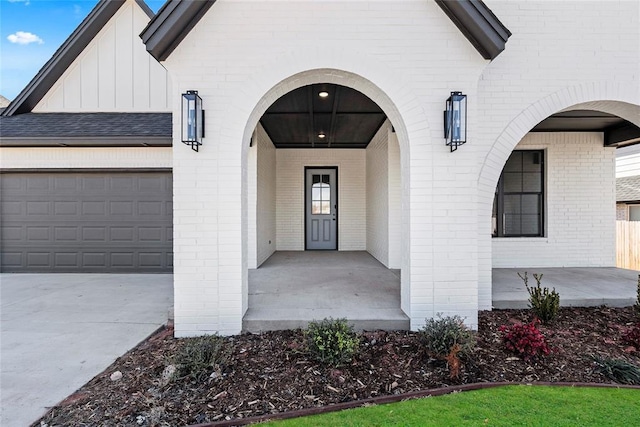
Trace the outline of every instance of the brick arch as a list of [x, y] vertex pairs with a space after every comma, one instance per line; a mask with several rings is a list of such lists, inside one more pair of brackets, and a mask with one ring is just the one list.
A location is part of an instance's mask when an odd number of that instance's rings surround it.
[[540, 99], [522, 111], [506, 126], [495, 140], [483, 161], [478, 178], [478, 234], [479, 253], [484, 254], [479, 264], [479, 309], [491, 309], [491, 289], [492, 249], [489, 221], [495, 189], [504, 164], [516, 146], [534, 126], [551, 115], [561, 111], [580, 109], [590, 109], [614, 114], [640, 126], [640, 106], [637, 99], [633, 100], [633, 94], [618, 85], [613, 85], [609, 82], [589, 83], [565, 88]]
[[[409, 207], [410, 201], [409, 184], [410, 174], [409, 163], [410, 140], [422, 141], [430, 139], [426, 112], [410, 87], [405, 83], [411, 80], [403, 78], [398, 71], [353, 52], [313, 48], [302, 52], [297, 52], [286, 58], [277, 58], [271, 66], [262, 67], [260, 73], [244, 84], [229, 106], [244, 113], [236, 116], [244, 116], [241, 150], [241, 161], [244, 166], [248, 164], [249, 141], [260, 119], [270, 105], [287, 92], [313, 83], [331, 83], [350, 87], [363, 93], [379, 105], [394, 126], [400, 147], [403, 204], [402, 219], [402, 255], [401, 306], [410, 317], [410, 254], [409, 223]], [[247, 166], [243, 167], [242, 188], [243, 235], [247, 236], [248, 226], [248, 191]], [[238, 135], [238, 126], [240, 122], [223, 124], [222, 131], [229, 135]], [[248, 265], [248, 251], [247, 240], [243, 239], [242, 255], [244, 266]], [[248, 279], [245, 272], [243, 276], [243, 302], [247, 299]]]
[[615, 86], [608, 82], [603, 82], [596, 84], [590, 83], [564, 88], [545, 97], [532, 104], [512, 120], [496, 139], [484, 159], [478, 179], [480, 192], [488, 189], [492, 194], [502, 169], [512, 151], [527, 133], [540, 122], [553, 114], [563, 111], [579, 109], [592, 109], [616, 115], [640, 126], [640, 106], [636, 104], [638, 100], [633, 98], [633, 94], [623, 88], [619, 85]]

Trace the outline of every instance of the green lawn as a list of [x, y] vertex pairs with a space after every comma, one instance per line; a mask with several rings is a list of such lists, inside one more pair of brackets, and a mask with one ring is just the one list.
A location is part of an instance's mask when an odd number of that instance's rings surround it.
[[640, 390], [602, 388], [529, 386], [519, 385], [450, 394], [443, 396], [412, 400], [393, 404], [381, 405], [342, 411], [266, 424], [270, 426], [436, 426], [619, 426], [640, 425]]

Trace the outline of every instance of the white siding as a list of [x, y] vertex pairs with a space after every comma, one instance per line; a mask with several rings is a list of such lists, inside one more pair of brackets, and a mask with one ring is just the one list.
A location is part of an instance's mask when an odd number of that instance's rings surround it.
[[0, 151], [0, 169], [36, 169], [59, 168], [69, 169], [88, 168], [172, 168], [172, 149], [168, 147], [154, 147], [88, 148], [62, 147], [56, 148], [25, 148], [3, 147]]
[[640, 175], [640, 145], [621, 148], [616, 150], [616, 178], [635, 176]]
[[388, 217], [389, 223], [388, 228], [389, 256], [388, 267], [394, 269], [400, 269], [402, 264], [402, 249], [401, 245], [402, 239], [402, 188], [400, 164], [400, 149], [396, 133], [388, 129], [388, 189], [389, 193], [388, 198]]
[[366, 250], [366, 197], [365, 150], [349, 149], [281, 149], [276, 151], [277, 174], [277, 250], [304, 250], [304, 172], [305, 166], [338, 166], [338, 250]]
[[388, 163], [389, 159], [388, 138], [390, 126], [387, 121], [378, 131], [366, 149], [366, 190], [367, 200], [366, 223], [366, 245], [367, 251], [385, 266], [389, 267], [389, 170]]
[[256, 134], [257, 160], [257, 266], [261, 265], [276, 249], [276, 218], [277, 212], [276, 208], [277, 204], [276, 193], [276, 150], [269, 137], [259, 123]]
[[615, 205], [614, 164], [615, 148], [603, 148], [603, 135], [599, 133], [529, 133], [515, 149], [544, 149], [546, 157], [545, 238], [493, 238], [493, 267], [509, 268], [550, 267], [615, 267]]
[[100, 31], [36, 106], [33, 112], [120, 112], [171, 111], [171, 106], [168, 96], [170, 92], [170, 85], [167, 72], [155, 59], [148, 54], [139, 35], [150, 20], [134, 0], [128, 0]]

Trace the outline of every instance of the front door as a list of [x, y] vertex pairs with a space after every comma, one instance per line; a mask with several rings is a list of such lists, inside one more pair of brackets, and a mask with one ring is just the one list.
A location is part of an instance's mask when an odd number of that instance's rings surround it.
[[333, 168], [325, 168], [323, 169], [306, 169], [305, 183], [306, 229], [306, 250], [337, 250], [337, 169]]

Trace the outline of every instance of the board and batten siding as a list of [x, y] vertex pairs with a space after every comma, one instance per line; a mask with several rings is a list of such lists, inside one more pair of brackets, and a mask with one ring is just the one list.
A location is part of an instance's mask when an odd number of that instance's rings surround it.
[[75, 60], [36, 106], [32, 112], [158, 112], [171, 111], [169, 94], [171, 90], [168, 74], [164, 67], [148, 54], [139, 36], [149, 21], [149, 18], [134, 0], [128, 0], [123, 5]]

